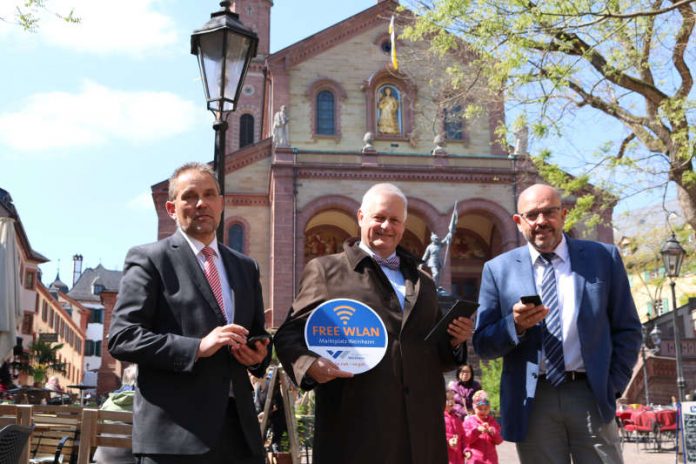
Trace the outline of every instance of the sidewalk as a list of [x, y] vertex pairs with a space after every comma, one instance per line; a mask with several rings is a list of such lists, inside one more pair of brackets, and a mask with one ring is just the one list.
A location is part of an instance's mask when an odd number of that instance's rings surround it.
[[[635, 443], [625, 443], [623, 447], [624, 464], [675, 464], [675, 451], [665, 452], [657, 452], [643, 449], [642, 444], [637, 448]], [[508, 442], [503, 442], [497, 449], [500, 464], [519, 464], [514, 443]], [[683, 457], [680, 456], [679, 464], [683, 462]]]

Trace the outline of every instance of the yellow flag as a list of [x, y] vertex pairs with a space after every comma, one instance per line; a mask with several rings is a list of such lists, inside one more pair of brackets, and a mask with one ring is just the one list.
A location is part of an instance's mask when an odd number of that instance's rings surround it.
[[398, 62], [396, 48], [396, 40], [395, 23], [395, 19], [394, 15], [392, 15], [389, 26], [389, 31], [391, 42], [391, 57], [392, 67], [397, 71], [399, 66]]

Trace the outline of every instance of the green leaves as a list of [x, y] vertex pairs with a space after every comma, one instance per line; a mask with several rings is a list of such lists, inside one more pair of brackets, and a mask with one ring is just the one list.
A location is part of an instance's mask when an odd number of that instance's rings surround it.
[[[66, 13], [60, 13], [52, 11], [46, 6], [47, 0], [25, 0], [22, 4], [17, 6], [15, 12], [15, 21], [17, 25], [27, 32], [36, 32], [42, 19], [44, 14], [48, 14], [57, 18], [67, 23], [74, 24], [80, 23], [81, 19], [76, 16], [74, 9], [72, 9]], [[10, 22], [7, 18], [0, 18], [0, 20], [4, 20]]]
[[[696, 228], [696, 180], [692, 161], [696, 151], [696, 105], [694, 101], [693, 44], [696, 16], [695, 3], [675, 4], [650, 0], [546, 0], [542, 3], [523, 0], [411, 0], [406, 2], [417, 14], [415, 22], [405, 35], [412, 40], [429, 40], [429, 48], [441, 57], [455, 49], [471, 50], [470, 61], [451, 68], [449, 75], [460, 100], [473, 99], [485, 107], [480, 89], [462, 84], [473, 68], [496, 96], [504, 95], [507, 107], [526, 114], [536, 151], [540, 152], [548, 135], [563, 135], [566, 123], [583, 109], [597, 113], [597, 121], [611, 117], [625, 127], [625, 131], [607, 131], [607, 137], [614, 137], [602, 147], [599, 160], [585, 160], [583, 165], [569, 163], [566, 154], [539, 157], [556, 166], [537, 165], [546, 181], [563, 187], [564, 171], [571, 171], [575, 179], [591, 176], [593, 184], [609, 190], [613, 196], [610, 202], [652, 188], [660, 188], [670, 181], [676, 182], [686, 193], [688, 222]], [[513, 130], [495, 129], [503, 146], [510, 146]], [[640, 178], [641, 182], [634, 182], [632, 176]]]

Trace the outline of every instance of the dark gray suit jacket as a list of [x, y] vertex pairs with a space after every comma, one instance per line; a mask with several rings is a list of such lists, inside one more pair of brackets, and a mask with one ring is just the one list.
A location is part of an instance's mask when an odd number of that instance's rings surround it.
[[[112, 318], [108, 344], [109, 351], [117, 359], [139, 364], [139, 371], [134, 410], [133, 452], [137, 454], [203, 454], [216, 445], [222, 428], [228, 401], [230, 381], [233, 386], [240, 424], [247, 444], [254, 453], [263, 453], [258, 421], [254, 408], [252, 390], [245, 366], [238, 363], [227, 349], [221, 349], [213, 356], [196, 360], [200, 339], [225, 322], [215, 298], [190, 246], [180, 231], [165, 239], [131, 249], [126, 258], [119, 294]], [[247, 327], [250, 336], [264, 333], [264, 312], [258, 267], [253, 260], [218, 243], [230, 284], [234, 291], [235, 323]], [[261, 377], [270, 360], [270, 355], [253, 373]]]

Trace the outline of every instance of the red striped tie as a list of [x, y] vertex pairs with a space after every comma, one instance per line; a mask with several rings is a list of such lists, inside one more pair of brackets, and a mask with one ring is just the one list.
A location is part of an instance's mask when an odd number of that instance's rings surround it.
[[207, 279], [217, 301], [221, 312], [226, 321], [227, 319], [225, 315], [223, 295], [222, 292], [222, 287], [218, 271], [214, 261], [215, 251], [210, 247], [207, 246], [202, 249], [202, 253], [205, 258], [204, 269], [204, 273]]

